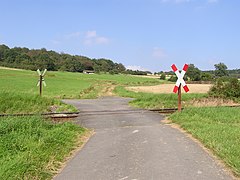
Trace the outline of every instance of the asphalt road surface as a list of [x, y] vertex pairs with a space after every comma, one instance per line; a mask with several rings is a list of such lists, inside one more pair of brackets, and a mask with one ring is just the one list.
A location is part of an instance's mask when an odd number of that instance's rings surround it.
[[91, 138], [81, 151], [79, 151], [73, 159], [71, 159], [61, 173], [54, 178], [57, 180], [196, 180], [209, 180], [232, 179], [214, 159], [209, 155], [197, 144], [180, 131], [162, 123], [163, 118], [160, 114], [143, 110], [133, 108], [127, 105], [130, 99], [126, 98], [112, 97], [108, 97], [94, 100], [65, 100], [65, 102], [75, 105], [82, 112], [75, 122], [85, 127], [94, 129], [96, 133]]

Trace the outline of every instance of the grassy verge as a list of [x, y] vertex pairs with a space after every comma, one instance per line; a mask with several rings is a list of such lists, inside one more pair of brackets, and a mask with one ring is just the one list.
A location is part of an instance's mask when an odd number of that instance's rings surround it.
[[[123, 86], [119, 86], [115, 88], [115, 93], [119, 95], [120, 96], [127, 97], [131, 97], [136, 99], [132, 101], [131, 100], [130, 104], [136, 107], [151, 109], [152, 108], [175, 108], [177, 107], [178, 97], [176, 94], [157, 94], [138, 92], [139, 93], [135, 92], [126, 90]], [[182, 94], [182, 99], [183, 107], [189, 106], [189, 102], [194, 99], [198, 99], [203, 98], [208, 96], [205, 94]]]
[[178, 124], [184, 129], [198, 139], [208, 148], [209, 148], [219, 157], [230, 167], [231, 167], [237, 176], [240, 177], [240, 116], [240, 108], [218, 107], [204, 107], [200, 108], [190, 108], [186, 109], [180, 113], [173, 113], [170, 117], [173, 121]]
[[51, 178], [64, 160], [76, 146], [82, 143], [79, 137], [84, 135], [87, 131], [85, 129], [71, 123], [55, 124], [44, 120], [39, 117], [23, 117], [9, 118], [0, 118], [0, 165], [0, 179], [51, 179]]
[[0, 114], [22, 113], [40, 113], [54, 111], [58, 112], [62, 111], [75, 112], [78, 110], [76, 108], [70, 105], [68, 105], [58, 100], [51, 98], [46, 98], [35, 95], [24, 93], [8, 92], [4, 91], [0, 91]]

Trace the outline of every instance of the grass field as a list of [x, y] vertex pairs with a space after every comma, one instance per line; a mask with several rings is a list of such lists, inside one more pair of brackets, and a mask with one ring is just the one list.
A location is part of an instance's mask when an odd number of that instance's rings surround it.
[[240, 108], [220, 107], [203, 107], [201, 108], [188, 108], [181, 113], [175, 113], [170, 116], [173, 121], [178, 124], [184, 129], [202, 142], [205, 146], [213, 151], [215, 155], [216, 155], [225, 162], [228, 166], [232, 168], [233, 172], [240, 178]]
[[77, 110], [76, 108], [70, 105], [63, 103], [59, 100], [51, 98], [41, 97], [38, 95], [31, 94], [27, 93], [21, 93], [0, 91], [0, 114], [13, 114], [36, 113], [57, 112], [76, 112]]
[[[128, 75], [118, 75], [100, 74], [102, 75], [94, 74], [84, 74], [80, 73], [60, 72], [47, 72], [45, 77], [46, 87], [43, 87], [43, 96], [47, 97], [58, 98], [96, 98], [99, 92], [104, 88], [106, 84], [119, 85], [147, 85], [149, 84], [154, 85], [162, 83], [160, 80], [156, 79], [145, 78]], [[37, 72], [24, 70], [0, 69], [0, 91], [22, 92], [33, 94], [39, 94], [39, 87], [36, 86], [38, 81], [38, 77]]]
[[[131, 97], [136, 99], [132, 101], [131, 100], [130, 104], [136, 107], [144, 108], [148, 109], [167, 108], [176, 108], [177, 106], [178, 98], [177, 94], [156, 94], [139, 92], [135, 92], [127, 90], [122, 86], [119, 86], [115, 89], [115, 93], [121, 96], [126, 97]], [[182, 103], [183, 107], [191, 106], [191, 101], [195, 99], [199, 99], [207, 97], [207, 95], [205, 94], [182, 94]]]
[[49, 121], [46, 121], [39, 117], [6, 117], [4, 118], [0, 118], [0, 165], [0, 179], [51, 179], [61, 165], [61, 164], [73, 149], [82, 144], [84, 139], [80, 138], [85, 135], [87, 130], [71, 123], [54, 124]]

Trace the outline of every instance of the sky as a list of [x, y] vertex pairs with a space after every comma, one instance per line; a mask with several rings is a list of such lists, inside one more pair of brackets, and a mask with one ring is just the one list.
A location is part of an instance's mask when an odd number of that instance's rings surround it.
[[135, 70], [148, 70], [153, 72], [166, 71], [171, 71], [171, 64], [176, 64], [180, 70], [185, 63], [192, 64], [202, 70], [207, 70], [214, 69], [214, 64], [222, 62], [226, 64], [229, 69], [233, 69], [240, 68], [240, 0], [0, 0], [0, 44], [4, 44], [10, 47], [26, 47], [30, 49], [46, 48], [48, 50], [67, 53], [74, 55], [80, 55], [92, 58], [106, 58], [125, 65], [128, 68]]

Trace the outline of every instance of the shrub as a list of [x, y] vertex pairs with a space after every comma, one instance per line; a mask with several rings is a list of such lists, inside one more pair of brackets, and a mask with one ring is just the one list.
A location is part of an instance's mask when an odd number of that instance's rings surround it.
[[166, 74], [164, 73], [162, 73], [160, 77], [161, 80], [165, 80], [166, 78]]
[[210, 96], [226, 98], [237, 99], [235, 98], [240, 98], [240, 83], [237, 78], [225, 77], [221, 77], [223, 78], [218, 78], [210, 90], [209, 93]]
[[175, 82], [177, 81], [177, 76], [176, 75], [172, 75], [168, 80], [168, 81]]

